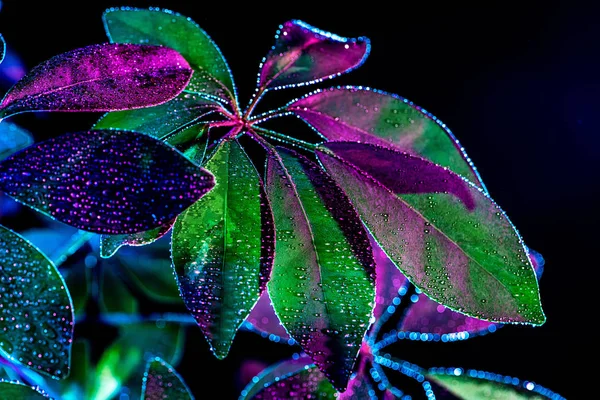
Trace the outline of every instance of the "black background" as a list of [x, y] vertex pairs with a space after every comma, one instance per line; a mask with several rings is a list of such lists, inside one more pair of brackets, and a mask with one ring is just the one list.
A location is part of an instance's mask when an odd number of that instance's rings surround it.
[[[162, 6], [191, 17], [214, 38], [231, 66], [244, 105], [254, 89], [258, 64], [271, 46], [277, 25], [293, 17], [344, 36], [368, 36], [372, 41], [372, 53], [362, 68], [328, 83], [365, 85], [402, 95], [429, 110], [449, 126], [467, 150], [494, 199], [503, 207], [530, 247], [542, 253], [547, 265], [541, 284], [541, 297], [548, 321], [542, 328], [507, 327], [492, 335], [455, 343], [405, 343], [398, 356], [424, 366], [458, 366], [481, 369], [531, 380], [570, 398], [582, 396], [581, 367], [571, 361], [577, 342], [584, 351], [578, 354], [584, 364], [592, 358], [594, 334], [588, 333], [589, 321], [593, 321], [592, 303], [585, 294], [587, 285], [593, 286], [597, 276], [597, 239], [599, 179], [600, 29], [596, 10], [582, 9], [572, 2], [510, 5], [461, 6], [422, 2], [394, 2], [393, 9], [374, 2], [328, 9], [322, 3], [284, 2], [277, 4], [248, 4], [238, 10], [233, 2], [167, 1], [118, 3], [110, 1], [79, 2], [77, 6], [60, 2], [3, 1], [0, 17], [0, 30], [13, 50], [20, 54], [28, 68], [61, 52], [106, 40], [100, 16], [107, 6]], [[207, 345], [199, 335], [193, 335], [178, 369], [199, 398], [218, 387], [221, 399], [235, 398], [241, 389], [237, 371], [241, 362], [248, 359], [268, 363], [292, 352], [249, 333], [240, 333], [227, 359], [221, 362], [210, 356]], [[37, 139], [88, 128], [99, 115], [62, 115], [39, 118], [29, 115], [16, 116], [15, 121], [33, 130]], [[301, 94], [309, 89], [268, 95], [265, 103], [276, 105]]]

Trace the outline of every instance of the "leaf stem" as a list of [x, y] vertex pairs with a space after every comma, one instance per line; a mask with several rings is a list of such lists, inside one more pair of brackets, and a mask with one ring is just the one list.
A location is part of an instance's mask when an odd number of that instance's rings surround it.
[[73, 235], [68, 243], [58, 248], [58, 250], [54, 251], [50, 257], [54, 264], [57, 268], [61, 265], [71, 256], [87, 243], [94, 235], [93, 233], [81, 230]]
[[276, 132], [264, 128], [258, 127], [253, 127], [254, 131], [258, 134], [265, 137], [297, 147], [313, 152], [317, 148], [319, 144], [316, 144], [308, 142]]
[[258, 124], [266, 121], [270, 119], [284, 116], [292, 114], [291, 112], [286, 110], [285, 106], [279, 108], [271, 110], [261, 114], [259, 114], [249, 119], [252, 124]]
[[242, 117], [243, 120], [248, 120], [252, 112], [263, 96], [267, 91], [268, 90], [264, 87], [259, 87], [253, 96], [251, 100]]

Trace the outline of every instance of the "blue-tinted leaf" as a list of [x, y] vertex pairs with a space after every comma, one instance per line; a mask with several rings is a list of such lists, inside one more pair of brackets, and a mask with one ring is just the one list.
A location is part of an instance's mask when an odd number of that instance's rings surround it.
[[30, 133], [14, 124], [5, 121], [0, 124], [0, 160], [4, 159], [10, 155], [32, 144], [33, 143], [33, 139]]
[[34, 145], [0, 162], [0, 188], [17, 200], [74, 227], [98, 233], [115, 234], [137, 233], [164, 225], [210, 190], [214, 185], [213, 177], [209, 172], [198, 167], [173, 148], [147, 135], [131, 132], [101, 130], [67, 134]]
[[64, 281], [55, 267], [49, 259], [21, 236], [0, 225], [0, 294], [0, 333], [0, 352], [10, 359], [20, 363], [36, 371], [59, 379], [68, 376], [74, 323], [73, 306]]
[[0, 62], [1, 64], [4, 59], [6, 51], [6, 43], [1, 33], [0, 35]]

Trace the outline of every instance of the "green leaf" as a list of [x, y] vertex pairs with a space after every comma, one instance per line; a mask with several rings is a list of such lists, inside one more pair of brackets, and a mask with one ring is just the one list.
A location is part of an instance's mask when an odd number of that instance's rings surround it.
[[0, 300], [0, 353], [6, 358], [24, 365], [40, 373], [46, 374], [58, 379], [68, 376], [69, 370], [74, 319], [72, 302], [64, 281], [57, 269], [47, 257], [20, 235], [0, 225], [0, 291], [1, 295]]
[[135, 314], [138, 310], [138, 301], [132, 294], [123, 281], [114, 270], [113, 265], [103, 269], [103, 273], [101, 283], [100, 300], [99, 304], [101, 312], [110, 313], [116, 313]]
[[4, 121], [5, 122], [0, 123], [0, 160], [2, 160], [14, 153], [32, 144], [33, 142], [33, 138], [29, 132], [12, 123]]
[[151, 9], [137, 9], [125, 7], [108, 9], [103, 16], [104, 25], [109, 39], [114, 43], [128, 43], [161, 45], [175, 49], [188, 61], [194, 72], [186, 91], [202, 94], [211, 97], [215, 97], [230, 103], [235, 101], [235, 88], [229, 68], [219, 49], [209, 36], [192, 20], [169, 10]]
[[188, 125], [214, 112], [217, 106], [214, 102], [203, 98], [198, 95], [189, 93], [182, 93], [171, 101], [154, 107], [107, 113], [97, 121], [93, 129], [113, 129], [133, 131], [146, 134], [159, 139], [166, 139], [180, 131]]
[[4, 382], [0, 381], [0, 393], [2, 399], [23, 400], [40, 400], [49, 399], [49, 397], [32, 387], [23, 384], [18, 382]]
[[158, 357], [148, 362], [144, 376], [142, 388], [142, 400], [161, 400], [165, 399], [174, 400], [193, 400], [194, 398], [189, 389], [179, 374], [175, 371], [173, 367]]
[[336, 388], [343, 390], [346, 386], [372, 314], [375, 294], [374, 281], [374, 262], [371, 248], [367, 234], [358, 216], [342, 190], [313, 162], [288, 150], [278, 149], [280, 153], [270, 152], [267, 162], [267, 192], [273, 211], [277, 237], [273, 270], [268, 287], [275, 311], [286, 330], [297, 341]]
[[[471, 370], [470, 373], [463, 373], [462, 369], [457, 368], [451, 373], [430, 373], [426, 375], [426, 379], [433, 383], [434, 394], [440, 394], [440, 399], [455, 399], [468, 400], [491, 399], [522, 400], [541, 400], [555, 398], [563, 398], [554, 393], [531, 382], [516, 379], [517, 384], [513, 384], [513, 379], [504, 380], [505, 377], [500, 375]], [[545, 392], [547, 395], [540, 394]], [[438, 386], [442, 388], [438, 390]]]
[[172, 236], [172, 258], [184, 302], [196, 320], [207, 339], [214, 354], [220, 359], [226, 356], [237, 331], [258, 299], [264, 287], [270, 268], [269, 257], [263, 257], [263, 248], [272, 248], [273, 236], [264, 234], [261, 230], [262, 221], [269, 217], [265, 210], [261, 182], [256, 169], [237, 141], [225, 141], [205, 165], [215, 176], [217, 183], [211, 192], [177, 217]]
[[[331, 142], [333, 151], [325, 144], [316, 153], [327, 171], [346, 192], [367, 227], [385, 252], [407, 278], [435, 301], [452, 309], [481, 319], [505, 323], [526, 323], [538, 325], [546, 321], [541, 307], [537, 279], [521, 238], [500, 207], [480, 189], [470, 182], [447, 170], [446, 182], [458, 181], [463, 182], [464, 199], [469, 199], [468, 206], [458, 197], [449, 193], [399, 194], [393, 191], [393, 187], [400, 186], [397, 176], [406, 172], [404, 161], [415, 161], [415, 157], [374, 145], [353, 143], [354, 148], [362, 148], [360, 152], [342, 151], [341, 142]], [[418, 175], [421, 170], [417, 168], [412, 171]], [[423, 164], [428, 161], [419, 159]]]
[[109, 400], [119, 391], [122, 386], [137, 374], [142, 375], [146, 362], [150, 357], [159, 356], [170, 361], [173, 365], [179, 358], [178, 350], [182, 347], [184, 338], [183, 329], [176, 325], [168, 325], [161, 327], [152, 323], [142, 323], [144, 324], [126, 325], [121, 328], [121, 336], [111, 344], [102, 355], [96, 367], [94, 383], [89, 387], [86, 398], [97, 400]]
[[132, 234], [116, 235], [100, 235], [100, 256], [103, 258], [110, 258], [123, 246], [144, 246], [152, 243], [159, 239], [168, 233], [174, 222], [173, 220], [166, 224], [150, 230]]

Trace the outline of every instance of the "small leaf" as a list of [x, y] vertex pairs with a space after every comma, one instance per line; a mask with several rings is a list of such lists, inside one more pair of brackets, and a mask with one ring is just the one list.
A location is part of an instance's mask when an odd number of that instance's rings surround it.
[[[413, 299], [411, 304], [399, 325], [397, 331], [424, 333], [431, 335], [441, 335], [442, 342], [467, 339], [471, 337], [496, 331], [502, 325], [470, 317], [466, 315], [453, 311], [430, 299], [421, 292]], [[541, 271], [543, 268], [543, 259], [540, 254], [529, 249], [531, 259], [538, 281], [541, 276]]]
[[207, 171], [199, 168], [174, 149], [146, 135], [130, 132], [104, 130], [66, 134], [34, 145], [0, 162], [0, 189], [19, 201], [39, 211], [77, 228], [97, 233], [114, 234], [130, 234], [152, 229], [167, 223], [211, 189], [214, 184], [213, 176]]
[[274, 236], [270, 230], [262, 229], [261, 220], [271, 219], [269, 210], [264, 208], [265, 200], [259, 175], [248, 157], [237, 141], [228, 141], [223, 143], [212, 158], [205, 164], [207, 169], [215, 174], [216, 186], [210, 193], [181, 214], [174, 225], [172, 237], [172, 258], [182, 296], [187, 307], [194, 317], [208, 341], [214, 354], [219, 358], [224, 358], [228, 352], [236, 332], [245, 319], [263, 291], [270, 272], [272, 257], [265, 257], [261, 248], [273, 249]]
[[0, 391], [3, 399], [24, 400], [38, 400], [51, 399], [47, 395], [42, 392], [38, 390], [38, 388], [28, 386], [19, 382], [14, 382], [0, 381]]
[[73, 50], [54, 57], [37, 66], [11, 88], [0, 104], [0, 118], [28, 111], [114, 111], [153, 106], [163, 103], [175, 97], [182, 91], [189, 81], [192, 71], [183, 57], [174, 50], [165, 47], [122, 44], [100, 44]]
[[321, 372], [312, 363], [310, 357], [304, 355], [283, 361], [265, 370], [253, 379], [251, 383], [243, 390], [239, 399], [244, 400], [258, 399], [267, 400], [286, 399], [293, 400], [316, 399], [324, 400], [337, 398], [336, 391]]
[[1, 311], [0, 326], [0, 350], [6, 358], [24, 365], [38, 372], [60, 379], [68, 376], [74, 322], [73, 307], [70, 296], [63, 279], [56, 268], [49, 259], [21, 236], [0, 225], [0, 294], [0, 307]]
[[5, 122], [0, 123], [0, 161], [20, 150], [27, 147], [33, 143], [33, 138], [29, 132], [12, 123], [4, 121]]
[[367, 234], [344, 192], [313, 162], [289, 150], [279, 149], [279, 155], [273, 152], [269, 154], [267, 162], [267, 194], [272, 206], [277, 237], [273, 270], [268, 286], [274, 309], [289, 333], [338, 389], [345, 389], [373, 310], [375, 293], [374, 282], [374, 262]]
[[447, 400], [459, 399], [464, 400], [497, 399], [525, 400], [564, 399], [563, 397], [543, 387], [532, 382], [488, 372], [472, 370], [465, 371], [460, 368], [433, 368], [424, 376], [432, 384], [436, 399]]
[[159, 356], [174, 365], [179, 358], [178, 352], [183, 345], [183, 329], [176, 325], [170, 325], [159, 327], [153, 323], [144, 323], [142, 324], [126, 325], [122, 327], [120, 337], [111, 344], [101, 356], [95, 371], [95, 380], [88, 390], [86, 398], [97, 400], [105, 400], [112, 399], [122, 386], [132, 378], [138, 371], [141, 378], [146, 362], [149, 357]]
[[163, 139], [173, 135], [189, 124], [211, 113], [216, 107], [214, 103], [197, 95], [188, 93], [182, 93], [171, 101], [154, 107], [107, 113], [96, 123], [93, 129], [113, 129], [133, 131], [146, 134], [159, 139]]
[[148, 362], [144, 376], [142, 386], [142, 400], [161, 400], [165, 399], [174, 400], [193, 400], [194, 398], [189, 389], [179, 374], [175, 371], [173, 367], [157, 356], [155, 359]]
[[341, 37], [331, 33], [323, 31], [298, 20], [292, 20], [283, 24], [277, 32], [275, 44], [262, 62], [258, 84], [260, 88], [271, 89], [279, 89], [292, 86], [309, 84], [329, 78], [335, 77], [359, 67], [366, 59], [370, 50], [370, 40], [364, 37], [353, 39]]
[[0, 35], [0, 64], [3, 61], [6, 53], [6, 43], [1, 33]]
[[123, 246], [143, 246], [152, 243], [166, 235], [171, 229], [175, 221], [176, 220], [172, 220], [156, 228], [146, 231], [136, 233], [121, 235], [100, 235], [100, 256], [103, 258], [110, 258]]
[[[407, 173], [406, 164], [407, 154], [377, 146], [357, 143], [332, 144], [331, 151], [327, 143], [316, 153], [326, 169], [346, 192], [369, 230], [391, 259], [411, 282], [434, 300], [457, 311], [482, 319], [506, 323], [513, 322], [540, 325], [546, 320], [540, 304], [538, 284], [521, 239], [504, 213], [487, 195], [468, 181], [463, 180], [465, 196], [456, 197], [445, 193], [415, 194], [396, 194], [393, 188], [402, 188], [403, 173]], [[440, 167], [440, 176], [453, 185], [460, 179], [457, 175]], [[423, 168], [430, 169], [431, 163], [421, 159]], [[411, 172], [418, 177], [421, 171], [419, 167]], [[360, 151], [345, 151], [351, 147]], [[383, 164], [387, 168], [377, 168]], [[473, 202], [465, 202], [468, 197]]]
[[287, 109], [295, 113], [327, 139], [334, 141], [350, 141], [374, 144], [392, 148], [425, 158], [450, 169], [484, 188], [478, 173], [462, 147], [446, 125], [424, 109], [405, 99], [398, 96], [375, 90], [352, 87], [338, 87], [324, 90], [319, 90], [288, 104]]
[[147, 10], [126, 7], [122, 8], [111, 8], [104, 13], [103, 19], [106, 32], [111, 42], [162, 45], [177, 50], [190, 64], [195, 73], [185, 91], [197, 93], [220, 99], [230, 103], [235, 101], [235, 89], [232, 76], [228, 66], [218, 47], [212, 40], [194, 21], [177, 13], [167, 10], [161, 10], [156, 8]]

